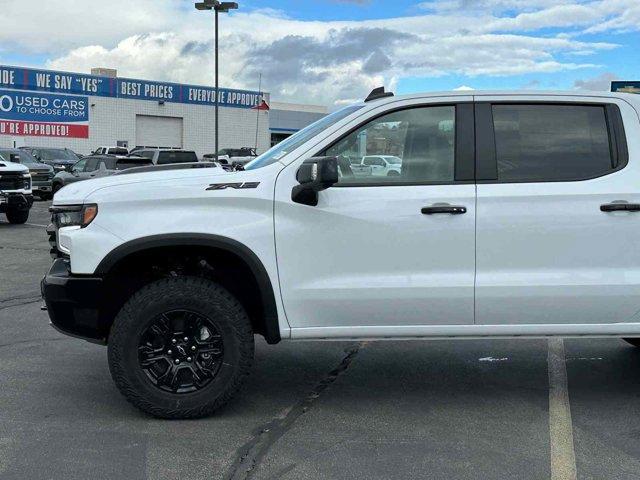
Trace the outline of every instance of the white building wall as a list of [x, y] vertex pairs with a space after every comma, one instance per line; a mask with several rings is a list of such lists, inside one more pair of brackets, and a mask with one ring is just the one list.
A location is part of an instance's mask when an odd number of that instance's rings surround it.
[[[130, 149], [136, 145], [136, 115], [145, 115], [178, 117], [183, 119], [183, 148], [196, 151], [199, 156], [214, 152], [214, 118], [214, 107], [210, 106], [166, 102], [163, 106], [156, 101], [142, 100], [132, 100], [102, 97], [89, 97], [89, 139], [81, 139], [42, 137], [14, 137], [0, 134], [0, 147], [12, 147], [15, 139], [18, 146], [28, 145], [32, 146], [69, 148], [81, 154], [88, 154], [100, 145], [115, 145], [118, 140], [128, 141]], [[254, 147], [256, 139], [256, 120], [258, 117], [258, 153], [262, 153], [270, 147], [269, 112], [242, 108], [219, 107], [219, 136], [220, 148]]]

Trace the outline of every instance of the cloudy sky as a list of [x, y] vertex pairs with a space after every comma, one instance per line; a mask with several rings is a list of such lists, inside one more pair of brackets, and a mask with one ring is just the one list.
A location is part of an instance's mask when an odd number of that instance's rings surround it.
[[[263, 76], [263, 89], [271, 92], [274, 100], [327, 104], [334, 107], [365, 96], [372, 88], [383, 84], [399, 93], [472, 87], [478, 89], [608, 89], [611, 79], [640, 79], [640, 0], [254, 0], [239, 0], [241, 9], [221, 19], [221, 85], [228, 87], [256, 89], [260, 72]], [[0, 0], [0, 64], [39, 67], [88, 73], [93, 66], [117, 68], [120, 76], [210, 85], [213, 81], [212, 15], [194, 10], [192, 0]]]

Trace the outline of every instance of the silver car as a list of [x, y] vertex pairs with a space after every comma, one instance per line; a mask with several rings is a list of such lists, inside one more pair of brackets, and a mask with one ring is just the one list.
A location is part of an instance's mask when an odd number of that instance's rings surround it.
[[79, 161], [68, 171], [62, 171], [57, 173], [53, 179], [52, 186], [54, 193], [66, 185], [72, 183], [79, 181], [102, 177], [111, 175], [119, 171], [135, 167], [148, 166], [153, 164], [151, 160], [143, 157], [119, 157], [110, 155], [87, 156]]

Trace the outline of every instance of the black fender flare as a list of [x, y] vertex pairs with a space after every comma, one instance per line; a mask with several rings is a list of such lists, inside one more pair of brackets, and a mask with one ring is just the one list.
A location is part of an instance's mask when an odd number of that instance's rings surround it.
[[230, 238], [211, 234], [189, 233], [179, 233], [175, 234], [163, 234], [140, 238], [125, 243], [112, 250], [100, 263], [96, 269], [95, 276], [105, 277], [113, 267], [121, 260], [132, 254], [155, 248], [183, 246], [196, 246], [217, 248], [236, 255], [249, 267], [255, 278], [259, 288], [263, 307], [265, 327], [265, 338], [268, 344], [276, 344], [281, 340], [275, 294], [270, 278], [265, 267], [257, 255], [247, 246]]

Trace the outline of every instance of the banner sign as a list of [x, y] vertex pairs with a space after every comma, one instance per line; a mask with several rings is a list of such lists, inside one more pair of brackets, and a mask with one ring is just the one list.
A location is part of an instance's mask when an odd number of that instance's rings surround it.
[[88, 138], [89, 127], [88, 98], [83, 96], [67, 95], [61, 95], [45, 93], [25, 92], [0, 89], [0, 134], [22, 136], [45, 136], [69, 138]]
[[640, 94], [640, 81], [613, 81], [611, 91], [614, 92], [629, 93]]
[[[0, 66], [0, 88], [23, 90], [38, 91], [129, 99], [191, 104], [211, 106], [215, 104], [215, 89], [211, 87], [196, 86], [165, 82], [159, 82], [122, 78], [114, 78], [16, 67]], [[219, 105], [223, 107], [246, 108], [252, 108], [261, 105], [263, 100], [268, 100], [268, 94], [252, 91], [224, 89], [220, 88], [219, 93]]]

